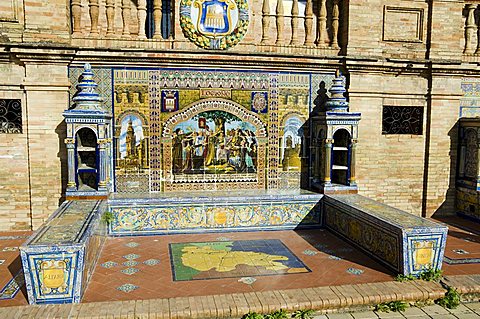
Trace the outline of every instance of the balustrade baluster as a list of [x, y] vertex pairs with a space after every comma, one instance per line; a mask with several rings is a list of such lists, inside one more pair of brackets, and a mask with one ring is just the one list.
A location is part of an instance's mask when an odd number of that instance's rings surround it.
[[114, 29], [115, 9], [115, 0], [106, 0], [106, 11], [107, 29], [107, 33], [106, 31], [107, 36], [109, 36], [114, 35], [115, 31]]
[[313, 46], [314, 42], [313, 29], [313, 5], [312, 0], [307, 0], [305, 10], [305, 24], [304, 22], [305, 28], [305, 38], [304, 45], [307, 46]]
[[298, 0], [293, 0], [292, 7], [291, 16], [291, 28], [292, 26], [291, 34], [291, 38], [290, 45], [297, 45], [299, 44], [298, 33], [298, 27], [299, 13]]
[[98, 28], [99, 10], [99, 5], [98, 0], [89, 0], [89, 8], [91, 24], [90, 30], [90, 34], [91, 36], [95, 36], [99, 34]]
[[81, 7], [81, 1], [79, 0], [72, 0], [71, 5], [72, 14], [73, 18], [73, 24], [72, 29], [73, 35], [79, 35], [81, 32], [81, 14], [82, 16]]
[[153, 38], [162, 38], [161, 24], [163, 15], [162, 10], [162, 0], [154, 0], [153, 5], [153, 9], [154, 29], [154, 33]]
[[321, 0], [320, 8], [319, 13], [317, 31], [318, 34], [317, 43], [318, 46], [325, 46], [326, 40], [327, 31], [326, 28], [326, 24], [327, 18], [326, 20], [327, 15], [326, 0]]
[[138, 35], [139, 39], [146, 39], [146, 32], [145, 28], [147, 13], [147, 1], [145, 0], [138, 0]]
[[265, 0], [263, 1], [262, 14], [262, 36], [261, 43], [263, 44], [267, 43], [270, 39], [269, 31], [270, 25], [270, 7], [269, 0]]
[[473, 51], [473, 36], [476, 28], [475, 21], [474, 13], [476, 6], [475, 4], [468, 4], [467, 7], [468, 12], [467, 13], [467, 17], [465, 29], [465, 46], [464, 53], [472, 53]]
[[129, 38], [130, 36], [130, 21], [131, 11], [130, 4], [130, 0], [123, 0], [122, 3], [122, 10], [123, 26], [123, 30], [122, 35], [125, 37]]
[[338, 40], [339, 20], [339, 5], [338, 0], [334, 0], [333, 4], [332, 21], [332, 37], [331, 46], [334, 48], [338, 48]]
[[285, 41], [284, 40], [284, 11], [283, 0], [277, 0], [276, 13], [276, 17], [277, 35], [276, 44], [279, 45], [283, 45]]

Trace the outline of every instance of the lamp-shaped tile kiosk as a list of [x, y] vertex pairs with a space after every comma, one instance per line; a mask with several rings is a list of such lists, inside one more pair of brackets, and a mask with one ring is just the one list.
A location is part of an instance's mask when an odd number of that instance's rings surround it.
[[67, 136], [65, 140], [68, 154], [68, 181], [66, 195], [67, 199], [83, 199], [87, 198], [96, 199], [106, 198], [111, 188], [111, 158], [112, 154], [111, 141], [111, 113], [101, 106], [102, 99], [96, 91], [97, 83], [93, 80], [94, 76], [90, 64], [86, 63], [80, 81], [77, 87], [78, 91], [74, 98], [72, 107], [63, 113], [67, 127]]
[[358, 124], [362, 114], [348, 111], [348, 102], [344, 95], [346, 91], [344, 84], [344, 77], [337, 71], [336, 76], [330, 89], [330, 96], [325, 103], [323, 110], [313, 117], [313, 136], [315, 157], [313, 173], [313, 188], [318, 189], [324, 193], [357, 193], [357, 186], [355, 176], [355, 160], [356, 146], [358, 138]]

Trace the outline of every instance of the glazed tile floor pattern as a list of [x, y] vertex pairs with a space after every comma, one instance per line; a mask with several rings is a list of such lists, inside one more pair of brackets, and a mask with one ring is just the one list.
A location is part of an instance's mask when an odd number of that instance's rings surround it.
[[[137, 237], [108, 238], [106, 244], [84, 297], [84, 302], [97, 301], [164, 298], [272, 290], [373, 282], [392, 280], [392, 273], [376, 262], [326, 230], [317, 230], [220, 233]], [[175, 281], [174, 275], [176, 264], [170, 257], [169, 246], [188, 247], [195, 243], [215, 245], [226, 246], [230, 243], [247, 243], [247, 240], [257, 245], [252, 250], [263, 251], [262, 260], [248, 267], [243, 264], [235, 268], [228, 278], [219, 278], [219, 271], [206, 271], [200, 274], [203, 280], [193, 280], [191, 273], [184, 274], [187, 280]], [[273, 274], [265, 269], [269, 256], [274, 254], [288, 256], [285, 263], [301, 273]], [[224, 261], [223, 266], [240, 260]], [[242, 251], [248, 253], [249, 249], [245, 247]]]

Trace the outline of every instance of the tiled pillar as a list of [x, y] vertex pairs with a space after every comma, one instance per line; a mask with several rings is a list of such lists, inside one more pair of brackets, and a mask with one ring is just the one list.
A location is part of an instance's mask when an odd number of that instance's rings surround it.
[[75, 140], [72, 138], [66, 138], [65, 141], [66, 146], [67, 150], [68, 175], [68, 181], [67, 186], [68, 190], [72, 190], [75, 191], [76, 189], [75, 174]]
[[325, 159], [324, 157], [325, 163], [324, 182], [324, 184], [329, 185], [331, 184], [331, 160], [333, 144], [333, 139], [326, 139], [325, 142]]

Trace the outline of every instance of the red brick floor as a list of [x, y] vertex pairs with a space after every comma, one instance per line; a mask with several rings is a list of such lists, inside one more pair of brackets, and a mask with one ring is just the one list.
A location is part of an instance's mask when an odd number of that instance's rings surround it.
[[[6, 293], [1, 293], [7, 285], [21, 269], [21, 262], [18, 247], [27, 239], [31, 232], [0, 232], [0, 307], [5, 306], [23, 305], [28, 304], [26, 294], [25, 286], [22, 279], [19, 282], [22, 286], [21, 290], [17, 292], [14, 298], [10, 299]], [[17, 277], [17, 283], [19, 277]]]
[[[379, 282], [393, 280], [394, 274], [375, 261], [326, 230], [243, 232], [134, 237], [108, 238], [83, 300], [84, 302], [162, 298], [243, 292], [262, 291], [278, 289], [305, 288], [322, 286]], [[202, 280], [174, 281], [168, 247], [168, 243], [222, 241], [227, 240], [256, 240], [277, 239], [282, 241], [288, 248], [311, 272], [306, 273], [260, 276], [246, 274], [242, 282], [240, 277]], [[453, 260], [470, 263], [458, 264], [444, 263], [443, 267], [445, 275], [480, 274], [480, 231], [479, 224], [455, 217], [438, 219], [450, 227], [445, 256]], [[18, 248], [26, 239], [28, 232], [15, 232], [13, 233], [0, 233], [0, 261], [5, 260], [0, 266], [0, 291], [20, 269], [20, 262]], [[0, 307], [27, 304], [24, 288], [12, 299], [0, 300]], [[134, 289], [127, 293], [129, 287]], [[255, 281], [249, 283], [252, 277]], [[123, 290], [117, 289], [123, 285]]]
[[[160, 298], [271, 290], [315, 287], [322, 286], [376, 282], [392, 280], [392, 273], [376, 262], [326, 230], [243, 232], [177, 235], [144, 237], [128, 237], [108, 239], [84, 298], [84, 302], [97, 301]], [[253, 240], [280, 239], [312, 272], [304, 273], [261, 276], [250, 277], [247, 273], [244, 278], [255, 278], [254, 282], [250, 284], [238, 281], [243, 277], [200, 280], [174, 281], [168, 248], [168, 243], [189, 242], [198, 242], [227, 240]], [[139, 271], [131, 275], [120, 272], [129, 267], [122, 264], [129, 261], [124, 257], [130, 254], [139, 255], [133, 260], [139, 264], [132, 266]], [[118, 287], [127, 284], [139, 287], [129, 292], [120, 291]], [[145, 265], [145, 261], [157, 259], [161, 262], [156, 265]]]
[[449, 228], [445, 252], [446, 259], [442, 267], [445, 275], [453, 275], [476, 274], [480, 274], [480, 224], [463, 218], [455, 217], [438, 217], [436, 220], [446, 224]]

